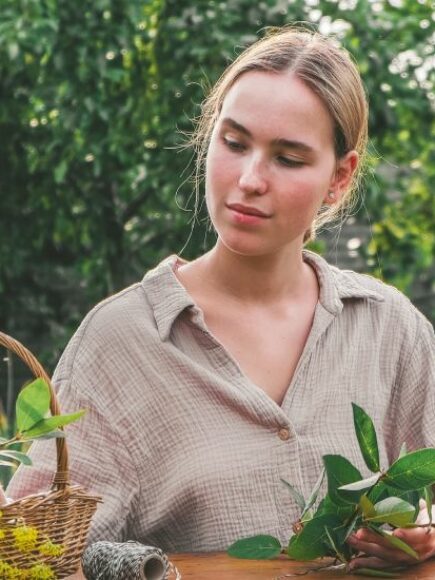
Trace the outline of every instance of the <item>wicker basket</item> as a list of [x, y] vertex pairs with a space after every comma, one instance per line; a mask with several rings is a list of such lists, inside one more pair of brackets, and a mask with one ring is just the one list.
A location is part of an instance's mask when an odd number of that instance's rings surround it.
[[[50, 566], [57, 578], [63, 578], [73, 573], [79, 568], [80, 560], [84, 547], [91, 519], [101, 498], [89, 494], [79, 486], [72, 486], [69, 482], [68, 456], [65, 438], [57, 438], [57, 471], [54, 477], [51, 490], [22, 498], [0, 508], [0, 528], [3, 532], [0, 537], [0, 559], [17, 568], [28, 569], [35, 565], [35, 561]], [[5, 347], [22, 359], [36, 376], [45, 380], [51, 390], [51, 413], [55, 415], [60, 414], [59, 406], [48, 375], [33, 355], [17, 341], [7, 335], [0, 332], [0, 345]], [[62, 555], [42, 555], [38, 544], [27, 552], [20, 551], [16, 545], [14, 530], [23, 525], [38, 529], [38, 536], [43, 542], [45, 537], [55, 544], [60, 544], [64, 547]]]

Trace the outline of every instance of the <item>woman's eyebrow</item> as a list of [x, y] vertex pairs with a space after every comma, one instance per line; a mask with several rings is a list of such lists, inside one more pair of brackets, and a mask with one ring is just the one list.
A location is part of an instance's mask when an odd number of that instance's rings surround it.
[[292, 149], [296, 149], [308, 153], [314, 153], [314, 148], [305, 143], [300, 141], [294, 140], [288, 140], [283, 138], [279, 138], [272, 141], [273, 145], [287, 148]]
[[[283, 138], [277, 138], [272, 141], [272, 146], [278, 146], [287, 148], [292, 149], [296, 149], [305, 152], [310, 153], [314, 152], [314, 149], [306, 143], [296, 140], [290, 140]], [[226, 125], [232, 127], [232, 128], [250, 138], [252, 138], [252, 133], [245, 127], [233, 119], [229, 117], [222, 118], [222, 125]]]
[[250, 131], [245, 127], [237, 122], [233, 119], [229, 117], [227, 117], [222, 119], [222, 123], [223, 125], [227, 125], [231, 127], [237, 131], [245, 135], [251, 139], [252, 135]]

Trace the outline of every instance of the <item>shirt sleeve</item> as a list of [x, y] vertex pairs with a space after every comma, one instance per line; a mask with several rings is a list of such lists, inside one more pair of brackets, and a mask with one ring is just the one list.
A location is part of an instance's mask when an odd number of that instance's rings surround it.
[[[109, 403], [105, 412], [101, 411], [104, 404], [100, 398], [93, 397], [95, 381], [106, 380], [107, 384], [99, 385], [99, 392], [107, 390], [109, 402], [111, 388], [106, 375], [100, 374], [104, 379], [100, 378], [92, 364], [85, 364], [89, 359], [89, 345], [85, 346], [84, 362], [74, 345], [78, 337], [74, 337], [62, 357], [53, 379], [63, 415], [85, 408], [87, 413], [81, 419], [65, 428], [69, 458], [70, 483], [81, 485], [88, 491], [102, 497], [103, 502], [99, 504], [91, 525], [88, 541], [106, 540], [111, 541], [123, 541], [134, 537], [132, 520], [135, 509], [134, 505], [137, 500], [139, 487], [136, 469], [117, 426], [116, 417], [112, 416]], [[56, 470], [55, 440], [42, 440], [33, 442], [30, 452], [33, 464], [29, 467], [22, 466], [17, 470], [8, 487], [7, 496], [16, 499], [35, 493], [49, 490]]]
[[393, 436], [391, 437], [390, 462], [394, 461], [398, 457], [402, 444], [406, 443], [408, 451], [426, 447], [435, 447], [435, 427], [434, 423], [435, 411], [435, 337], [433, 327], [421, 314], [415, 311], [416, 323], [414, 334], [414, 339], [402, 364], [399, 372], [389, 416], [389, 422]]

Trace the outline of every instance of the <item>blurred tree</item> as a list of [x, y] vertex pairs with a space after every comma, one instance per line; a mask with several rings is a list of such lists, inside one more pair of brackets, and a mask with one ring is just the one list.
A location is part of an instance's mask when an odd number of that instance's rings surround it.
[[74, 3], [63, 0], [3, 0], [0, 30], [0, 164], [0, 295], [0, 327], [27, 342], [51, 367], [80, 319], [93, 303], [142, 276], [143, 272], [169, 253], [183, 251], [187, 258], [196, 255], [214, 243], [203, 212], [194, 220], [191, 152], [180, 149], [208, 85], [214, 82], [229, 61], [264, 32], [265, 27], [305, 20], [324, 32], [332, 32], [353, 52], [363, 75], [371, 103], [370, 125], [372, 142], [359, 219], [373, 221], [373, 239], [363, 251], [369, 269], [412, 294], [416, 279], [432, 292], [430, 275], [435, 246], [435, 198], [431, 190], [434, 174], [434, 50], [433, 19], [430, 0], [265, 0], [254, 3], [249, 0], [97, 0]]

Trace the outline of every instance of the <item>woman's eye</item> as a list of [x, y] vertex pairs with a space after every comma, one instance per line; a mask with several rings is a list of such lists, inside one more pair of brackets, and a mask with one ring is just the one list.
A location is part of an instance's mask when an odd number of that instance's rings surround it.
[[291, 158], [283, 156], [278, 156], [277, 159], [279, 163], [287, 167], [298, 168], [298, 167], [302, 167], [304, 164], [303, 160]]
[[230, 150], [235, 151], [243, 151], [246, 147], [241, 143], [227, 137], [223, 137], [223, 140], [225, 144]]

